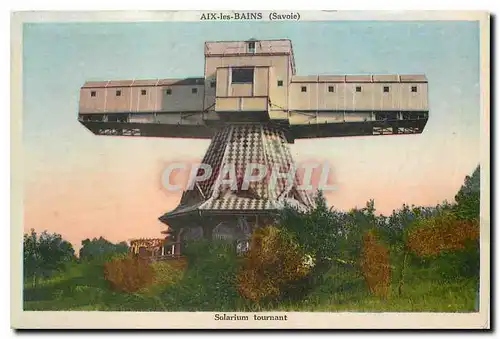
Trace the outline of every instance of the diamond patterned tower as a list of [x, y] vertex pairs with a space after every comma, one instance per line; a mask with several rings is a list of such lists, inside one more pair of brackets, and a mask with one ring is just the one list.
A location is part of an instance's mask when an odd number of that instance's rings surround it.
[[[278, 210], [286, 204], [293, 205], [300, 209], [304, 209], [313, 205], [313, 200], [307, 191], [299, 189], [300, 183], [294, 172], [295, 166], [283, 129], [265, 124], [258, 123], [254, 124], [236, 124], [227, 126], [219, 130], [214, 137], [202, 161], [212, 169], [210, 176], [183, 193], [179, 206], [159, 218], [175, 230], [191, 229], [184, 234], [183, 239], [199, 237], [241, 239], [246, 237], [253, 228], [272, 221]], [[245, 187], [245, 173], [263, 179], [248, 181]], [[252, 165], [262, 166], [265, 170], [259, 177], [259, 170]], [[229, 183], [222, 183], [221, 180], [229, 180]], [[198, 174], [202, 175], [204, 171], [200, 169]]]

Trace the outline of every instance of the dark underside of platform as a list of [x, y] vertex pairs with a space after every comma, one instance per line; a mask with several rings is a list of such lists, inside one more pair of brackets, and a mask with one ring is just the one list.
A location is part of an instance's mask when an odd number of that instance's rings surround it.
[[[396, 119], [386, 118], [370, 121], [341, 121], [333, 123], [327, 123], [289, 124], [285, 122], [268, 122], [284, 129], [289, 142], [293, 143], [295, 139], [340, 137], [359, 136], [394, 135], [419, 134], [423, 132], [428, 120], [428, 114], [424, 112], [416, 112], [406, 116], [405, 119]], [[81, 114], [79, 121], [95, 135], [124, 136], [176, 138], [211, 139], [222, 124], [207, 123], [203, 124], [176, 124], [146, 123], [116, 122], [103, 121], [100, 115], [92, 114], [92, 120]], [[224, 124], [232, 124], [235, 122], [228, 122]]]

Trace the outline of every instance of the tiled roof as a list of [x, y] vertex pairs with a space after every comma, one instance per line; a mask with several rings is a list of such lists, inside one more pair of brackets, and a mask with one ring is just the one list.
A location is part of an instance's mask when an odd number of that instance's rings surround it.
[[188, 86], [199, 85], [203, 85], [205, 82], [204, 78], [190, 78], [168, 79], [148, 79], [126, 80], [120, 80], [98, 81], [87, 81], [81, 88], [95, 88], [118, 87], [134, 87], [167, 86], [180, 86], [184, 85]]
[[401, 82], [427, 82], [426, 76], [422, 74], [408, 75], [410, 74], [370, 74], [362, 75], [346, 74], [344, 75], [308, 75], [304, 76], [300, 75], [296, 75], [292, 77], [291, 82], [302, 83], [334, 82], [345, 83], [382, 82], [392, 82], [396, 83]]
[[[286, 178], [277, 178], [275, 181], [271, 180], [271, 174], [267, 175], [261, 180], [250, 182], [247, 190], [241, 190], [242, 181], [249, 163], [264, 165], [270, 171], [278, 168], [282, 171], [287, 171], [295, 165], [287, 142], [284, 133], [279, 129], [259, 124], [249, 125], [233, 125], [225, 127], [215, 135], [202, 161], [212, 168], [211, 176], [199, 185], [202, 195], [196, 190], [187, 191], [183, 194], [179, 207], [160, 218], [163, 222], [168, 222], [168, 219], [183, 214], [198, 211], [204, 211], [213, 213], [229, 211], [242, 212], [275, 211], [282, 207], [285, 201], [300, 207], [310, 206], [313, 202], [309, 194], [296, 188], [298, 184], [297, 178], [293, 178], [293, 184], [291, 188], [287, 186]], [[219, 184], [218, 179], [221, 171], [225, 166], [236, 173], [237, 189], [227, 184]]]

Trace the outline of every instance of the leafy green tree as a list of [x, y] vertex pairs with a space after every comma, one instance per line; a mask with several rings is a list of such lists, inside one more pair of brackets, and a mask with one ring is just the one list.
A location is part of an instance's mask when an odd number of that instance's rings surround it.
[[455, 197], [456, 205], [454, 211], [457, 216], [462, 219], [466, 219], [470, 220], [475, 219], [479, 219], [480, 211], [480, 166], [478, 165], [474, 171], [471, 176], [466, 176], [464, 182], [464, 183]]
[[385, 225], [385, 220], [383, 216], [375, 214], [375, 204], [374, 200], [369, 200], [364, 208], [356, 208], [351, 210], [345, 214], [343, 223], [344, 225], [343, 237], [339, 241], [339, 246], [342, 250], [338, 252], [338, 255], [346, 260], [352, 261], [356, 261], [360, 254], [363, 234], [369, 230], [374, 229], [378, 230]]
[[64, 268], [65, 264], [75, 259], [75, 253], [71, 243], [63, 239], [60, 234], [52, 233], [45, 231], [38, 235], [33, 228], [29, 234], [24, 234], [23, 247], [23, 269], [24, 277], [28, 279], [31, 278], [34, 286], [40, 278], [50, 276], [53, 272], [58, 271]]
[[81, 242], [82, 246], [79, 252], [79, 256], [81, 260], [107, 259], [117, 254], [123, 254], [128, 252], [128, 246], [126, 242], [122, 242], [115, 244], [112, 243], [101, 236], [102, 237], [90, 239], [86, 239]]
[[343, 227], [341, 220], [341, 214], [328, 207], [325, 198], [320, 190], [315, 197], [315, 207], [305, 212], [300, 212], [295, 208], [287, 205], [282, 211], [279, 220], [279, 224], [289, 232], [293, 240], [302, 247], [303, 252], [314, 258], [315, 268], [320, 269], [331, 260], [332, 256], [338, 249], [336, 240], [342, 235]]
[[344, 265], [352, 265], [354, 260], [349, 260], [347, 255], [351, 231], [347, 222], [348, 218], [345, 213], [337, 211], [333, 208], [329, 208], [322, 192], [320, 190], [315, 197], [315, 205], [306, 211], [302, 211], [290, 206], [286, 206], [280, 213], [278, 220], [278, 225], [288, 233], [293, 241], [299, 246], [300, 252], [311, 258], [312, 266], [307, 275], [299, 280], [292, 282], [283, 288], [283, 297], [290, 299], [300, 299], [313, 289], [321, 285], [324, 281], [328, 272], [334, 263]]
[[183, 253], [187, 260], [187, 268], [180, 283], [166, 286], [161, 298], [165, 308], [170, 311], [234, 311], [238, 309], [237, 304], [243, 301], [238, 292], [236, 276], [238, 269], [238, 259], [235, 248], [232, 244], [221, 240], [198, 239], [186, 241]]

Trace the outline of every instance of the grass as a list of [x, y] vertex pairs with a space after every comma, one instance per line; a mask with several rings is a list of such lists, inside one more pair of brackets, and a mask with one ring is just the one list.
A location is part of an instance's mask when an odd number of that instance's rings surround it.
[[[190, 310], [220, 311], [222, 303], [215, 300], [211, 303], [210, 290], [201, 288], [204, 279], [196, 279], [196, 283], [185, 283], [195, 275], [186, 273], [185, 263], [170, 261], [153, 263], [156, 274], [153, 284], [135, 293], [124, 293], [112, 291], [103, 277], [101, 265], [94, 263], [73, 263], [65, 272], [42, 281], [34, 289], [28, 281], [24, 289], [24, 310], [50, 310], [55, 311], [68, 310], [91, 311], [149, 311]], [[347, 311], [360, 312], [475, 312], [477, 285], [474, 279], [461, 278], [453, 281], [433, 280], [418, 270], [410, 271], [400, 297], [395, 286], [391, 286], [389, 294], [386, 298], [372, 297], [365, 288], [363, 279], [354, 272], [335, 268], [321, 285], [300, 302], [284, 301], [279, 304], [252, 305], [240, 298], [222, 311], [298, 311], [337, 312]], [[183, 292], [183, 299], [177, 296], [176, 292]]]
[[157, 297], [166, 287], [182, 278], [182, 267], [168, 262], [160, 262], [152, 264], [156, 274], [153, 284], [135, 293], [124, 293], [111, 290], [103, 276], [101, 263], [95, 263], [83, 262], [70, 265], [66, 272], [42, 281], [34, 288], [28, 282], [24, 287], [24, 310], [69, 310], [119, 311], [140, 310], [163, 310], [161, 301]]
[[140, 294], [153, 297], [159, 295], [164, 292], [167, 287], [174, 284], [179, 283], [182, 279], [184, 274], [184, 270], [186, 263], [183, 259], [182, 261], [176, 260], [178, 261], [163, 261], [155, 262], [151, 264], [155, 272], [154, 280], [152, 285], [146, 287], [140, 290]]
[[285, 302], [275, 306], [266, 305], [253, 311], [277, 310], [282, 311], [339, 312], [476, 312], [477, 281], [472, 278], [458, 278], [452, 282], [441, 279], [431, 279], [416, 268], [409, 272], [400, 296], [395, 279], [389, 289], [388, 297], [384, 298], [373, 296], [367, 291], [363, 278], [353, 271], [348, 270], [337, 267], [331, 270], [330, 274], [324, 282], [315, 290], [310, 293], [307, 298], [299, 302]]
[[473, 312], [475, 299], [475, 286], [468, 281], [462, 281], [453, 284], [441, 285], [443, 284], [423, 283], [408, 285], [406, 290], [401, 297], [394, 292], [386, 298], [375, 297], [364, 293], [359, 293], [356, 299], [356, 293], [350, 294], [334, 294], [323, 302], [307, 303], [300, 305], [295, 305], [292, 309], [285, 307], [279, 310], [292, 310], [298, 306], [301, 310], [308, 311], [321, 311], [325, 312], [340, 311], [373, 312]]

